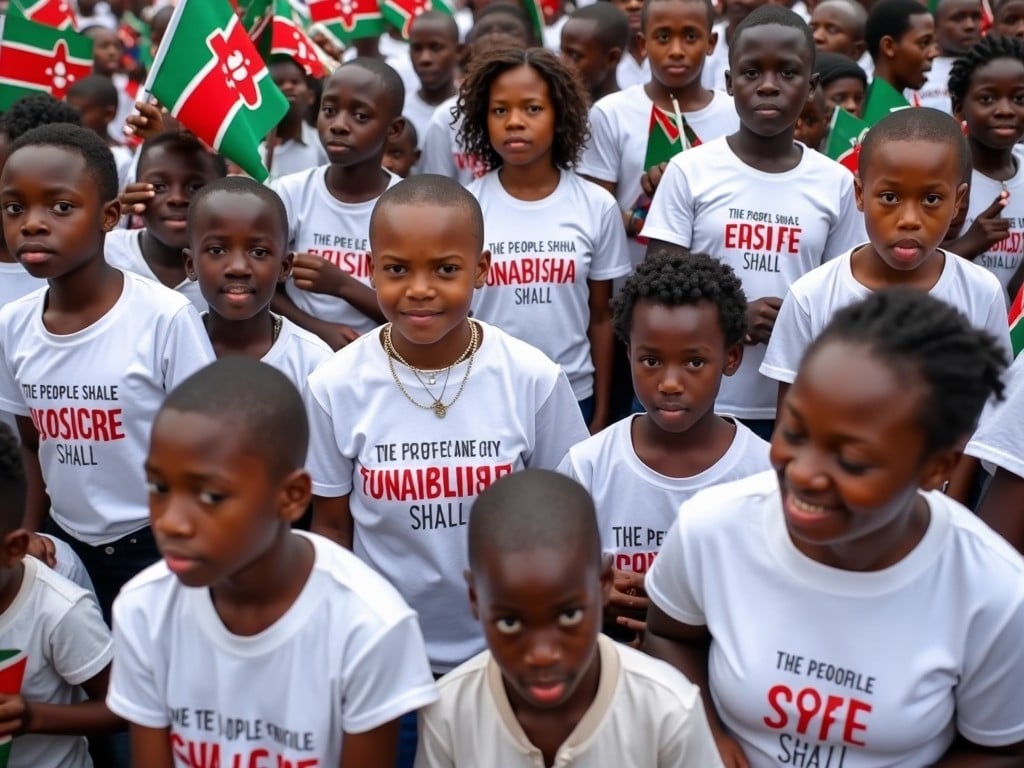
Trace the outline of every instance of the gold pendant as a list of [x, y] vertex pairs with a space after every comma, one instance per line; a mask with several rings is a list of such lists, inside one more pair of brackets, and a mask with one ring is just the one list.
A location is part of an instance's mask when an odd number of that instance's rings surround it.
[[433, 410], [435, 414], [438, 418], [443, 418], [446, 416], [447, 408], [441, 401], [435, 401], [433, 406]]

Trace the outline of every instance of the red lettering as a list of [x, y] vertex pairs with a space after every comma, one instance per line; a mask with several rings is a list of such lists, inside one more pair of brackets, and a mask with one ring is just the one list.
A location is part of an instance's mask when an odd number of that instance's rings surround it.
[[853, 745], [860, 746], [864, 746], [866, 742], [855, 740], [853, 732], [856, 730], [866, 731], [867, 728], [865, 724], [856, 721], [856, 717], [861, 712], [870, 712], [873, 708], [867, 703], [851, 698], [846, 718], [846, 721], [843, 733], [843, 740]]
[[788, 718], [786, 713], [781, 706], [780, 701], [787, 703], [792, 702], [792, 693], [789, 687], [782, 685], [775, 685], [768, 691], [768, 699], [769, 705], [775, 712], [778, 716], [777, 722], [768, 717], [763, 718], [766, 726], [775, 729], [782, 729], [788, 724]]
[[[810, 722], [820, 709], [822, 703], [820, 694], [814, 688], [805, 688], [797, 695], [796, 702], [797, 709], [800, 716], [797, 725], [797, 732], [801, 734], [807, 733]], [[810, 706], [805, 706], [806, 698], [810, 698]]]
[[724, 240], [725, 247], [734, 249], [761, 250], [780, 253], [798, 254], [802, 228], [787, 226], [778, 226], [767, 224], [753, 224], [742, 222], [728, 222], [725, 227]]
[[833, 714], [844, 704], [844, 698], [839, 696], [830, 695], [827, 699], [822, 716], [822, 720], [818, 738], [823, 741], [827, 739], [829, 730], [832, 724], [837, 721]]
[[188, 763], [188, 753], [185, 748], [186, 742], [179, 734], [172, 732], [170, 736], [172, 751], [177, 760]]
[[248, 768], [273, 768], [270, 762], [263, 760], [270, 757], [269, 753], [266, 749], [260, 748], [250, 753], [248, 763]]
[[779, 729], [787, 727], [789, 723], [789, 717], [783, 704], [795, 704], [799, 716], [796, 725], [796, 732], [802, 735], [810, 733], [815, 718], [820, 716], [820, 723], [817, 730], [817, 740], [826, 741], [834, 724], [844, 721], [842, 740], [848, 744], [865, 747], [865, 742], [855, 739], [855, 732], [867, 730], [867, 725], [857, 719], [859, 714], [873, 711], [871, 705], [857, 699], [834, 695], [830, 695], [824, 700], [818, 691], [810, 687], [803, 688], [797, 694], [787, 685], [778, 684], [769, 689], [767, 698], [769, 706], [775, 715], [762, 718], [768, 728]]
[[50, 439], [73, 440], [87, 440], [95, 442], [109, 442], [125, 438], [122, 419], [122, 409], [109, 409], [62, 407], [59, 408], [30, 409], [30, 416], [42, 440]]

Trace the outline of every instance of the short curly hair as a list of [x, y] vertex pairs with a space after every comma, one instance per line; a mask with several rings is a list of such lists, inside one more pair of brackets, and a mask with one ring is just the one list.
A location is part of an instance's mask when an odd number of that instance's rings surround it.
[[589, 138], [589, 100], [585, 90], [573, 70], [568, 67], [554, 54], [542, 48], [500, 48], [485, 53], [474, 59], [461, 88], [454, 114], [463, 118], [457, 139], [466, 155], [479, 158], [491, 170], [502, 166], [503, 160], [491, 143], [488, 127], [490, 92], [494, 81], [505, 72], [524, 66], [530, 67], [547, 83], [550, 101], [555, 112], [555, 131], [552, 153], [553, 163], [559, 168], [568, 169], [576, 165]]
[[12, 142], [28, 131], [43, 125], [62, 123], [80, 125], [80, 113], [65, 102], [56, 99], [48, 94], [32, 94], [15, 101], [2, 116], [2, 128]]
[[720, 323], [727, 348], [740, 343], [747, 330], [747, 299], [740, 280], [730, 266], [708, 255], [701, 253], [681, 253], [676, 249], [656, 249], [636, 268], [612, 303], [614, 331], [620, 340], [628, 346], [634, 310], [638, 302], [645, 300], [668, 307], [694, 305], [703, 300], [717, 305]]

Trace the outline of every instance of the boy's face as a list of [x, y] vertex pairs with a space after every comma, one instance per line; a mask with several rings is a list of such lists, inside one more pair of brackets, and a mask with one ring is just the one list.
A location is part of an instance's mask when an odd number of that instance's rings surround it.
[[269, 305], [279, 283], [287, 279], [291, 271], [292, 255], [286, 250], [287, 234], [267, 203], [255, 195], [220, 191], [206, 197], [194, 215], [188, 248], [184, 251], [186, 272], [191, 279], [198, 280], [201, 291], [212, 312], [227, 320], [242, 321], [251, 318]]
[[421, 154], [419, 149], [412, 143], [410, 131], [404, 130], [400, 136], [387, 142], [383, 159], [383, 167], [402, 178], [408, 177], [413, 167], [419, 160]]
[[862, 37], [858, 37], [855, 33], [856, 20], [847, 0], [829, 0], [818, 5], [813, 12], [809, 23], [813, 33], [816, 49], [822, 52], [833, 52], [857, 61], [866, 48]]
[[992, 33], [1008, 37], [1024, 37], [1024, 0], [1003, 0], [995, 9]]
[[116, 200], [105, 202], [99, 199], [96, 178], [91, 174], [84, 158], [80, 153], [64, 147], [32, 145], [20, 148], [10, 155], [0, 175], [0, 206], [3, 212], [3, 231], [9, 251], [33, 277], [48, 279], [61, 277], [102, 256], [103, 237], [117, 225], [121, 208]]
[[935, 26], [937, 42], [942, 54], [949, 56], [962, 56], [981, 39], [982, 10], [980, 0], [943, 0], [939, 5], [935, 15]]
[[592, 695], [598, 681], [597, 638], [601, 628], [603, 607], [607, 602], [612, 582], [610, 566], [603, 567], [584, 551], [583, 545], [502, 553], [492, 548], [482, 554], [482, 564], [468, 576], [472, 613], [481, 623], [487, 645], [503, 676], [506, 692], [514, 710], [545, 710], [552, 716], [569, 711], [581, 711], [592, 703], [581, 698]]
[[188, 246], [187, 216], [190, 203], [197, 191], [220, 175], [211, 156], [197, 148], [185, 149], [164, 144], [147, 150], [138, 170], [138, 181], [153, 185], [154, 196], [147, 206], [143, 219], [147, 229], [156, 240], [171, 248], [181, 249]]
[[575, 70], [587, 91], [592, 91], [603, 83], [612, 66], [609, 52], [604, 50], [596, 38], [597, 22], [592, 20], [570, 18], [564, 25], [561, 32], [561, 59], [566, 65]]
[[828, 128], [828, 124], [824, 99], [821, 94], [817, 94], [814, 98], [806, 103], [797, 121], [794, 135], [796, 139], [802, 142], [808, 147], [816, 150], [820, 149], [823, 140]]
[[855, 190], [858, 209], [864, 213], [866, 231], [873, 248], [888, 267], [895, 271], [904, 272], [916, 269], [930, 257], [945, 237], [958, 206], [964, 203], [967, 187], [963, 182], [956, 154], [948, 144], [917, 139], [912, 141], [890, 141], [874, 147], [855, 178]]
[[493, 12], [476, 23], [473, 28], [471, 36], [473, 49], [477, 55], [498, 44], [489, 38], [501, 38], [501, 45], [506, 45], [525, 47], [529, 44], [530, 33], [518, 16], [502, 12]]
[[270, 64], [269, 69], [271, 78], [289, 102], [289, 112], [293, 115], [304, 115], [313, 101], [313, 94], [308, 85], [305, 73], [298, 65], [290, 61], [275, 61]]
[[317, 127], [321, 141], [331, 164], [346, 167], [368, 162], [381, 157], [386, 140], [401, 133], [402, 121], [395, 116], [391, 97], [385, 93], [384, 85], [375, 74], [360, 67], [349, 65], [340, 68], [325, 82], [317, 122]]
[[390, 204], [376, 213], [371, 231], [371, 277], [382, 313], [405, 343], [422, 347], [420, 357], [435, 357], [439, 360], [455, 360], [464, 350], [465, 346], [460, 333], [470, 310], [474, 289], [484, 287], [491, 258], [487, 252], [481, 253], [466, 210], [451, 206]]
[[70, 106], [80, 113], [82, 126], [104, 137], [107, 137], [108, 126], [116, 114], [116, 108], [102, 105], [93, 100], [80, 97], [69, 96], [65, 99]]
[[121, 58], [124, 52], [122, 44], [114, 31], [94, 27], [87, 35], [93, 40], [93, 59], [94, 71], [98, 74], [109, 76], [121, 70]]
[[923, 87], [927, 79], [927, 74], [931, 69], [932, 61], [938, 54], [938, 48], [935, 41], [933, 18], [928, 14], [917, 14], [910, 17], [910, 26], [906, 33], [897, 40], [890, 37], [882, 37], [881, 51], [889, 60], [893, 76], [898, 82], [894, 85], [918, 89]]
[[625, 14], [629, 22], [630, 29], [632, 34], [636, 35], [642, 32], [642, 18], [643, 0], [611, 0], [616, 7]]
[[711, 33], [706, 6], [697, 0], [659, 0], [649, 4], [644, 31], [645, 48], [650, 62], [652, 78], [670, 91], [681, 89], [700, 79], [705, 58], [713, 52], [717, 41], [717, 34]]
[[733, 376], [742, 359], [743, 349], [741, 343], [727, 348], [717, 306], [709, 300], [690, 305], [668, 306], [646, 299], [637, 302], [633, 311], [628, 349], [634, 391], [651, 421], [663, 432], [678, 434], [686, 432], [712, 412], [723, 376]]
[[448, 87], [453, 81], [455, 69], [461, 52], [458, 42], [450, 37], [450, 30], [439, 20], [425, 19], [414, 22], [410, 34], [409, 47], [410, 57], [417, 76], [426, 91], [438, 91]]
[[839, 107], [858, 117], [862, 116], [863, 106], [866, 94], [864, 82], [855, 77], [836, 79], [822, 88], [827, 108]]
[[766, 4], [769, 0], [723, 0], [725, 18], [727, 19], [729, 29], [734, 30], [748, 15], [759, 7]]
[[813, 98], [817, 77], [811, 74], [812, 51], [808, 49], [806, 38], [800, 30], [775, 24], [766, 24], [747, 29], [738, 40], [734, 38], [730, 53], [730, 69], [726, 74], [727, 89], [734, 98], [735, 106], [741, 122], [753, 134], [764, 137], [775, 137], [794, 126], [806, 103]]
[[211, 587], [242, 576], [245, 572], [258, 573], [265, 565], [264, 559], [295, 514], [297, 505], [308, 503], [309, 493], [302, 494], [301, 470], [281, 478], [250, 446], [255, 438], [243, 428], [206, 414], [165, 409], [158, 414], [152, 428], [149, 452], [145, 465], [152, 531], [167, 565], [183, 584], [190, 587]]

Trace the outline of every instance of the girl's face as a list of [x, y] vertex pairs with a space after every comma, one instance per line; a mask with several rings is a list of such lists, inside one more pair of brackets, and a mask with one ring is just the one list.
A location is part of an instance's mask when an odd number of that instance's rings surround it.
[[926, 452], [926, 436], [919, 423], [925, 390], [922, 382], [873, 355], [863, 344], [835, 340], [817, 349], [805, 360], [780, 410], [769, 454], [779, 479], [783, 512], [791, 540], [809, 558], [844, 570], [878, 570], [899, 561], [917, 544], [927, 527], [929, 512], [917, 489], [938, 487], [952, 464], [953, 452]]
[[488, 108], [488, 130], [491, 144], [506, 166], [520, 167], [552, 164], [552, 149], [555, 133], [556, 113], [551, 100], [547, 83], [535, 69], [525, 64], [500, 74], [491, 84]]
[[978, 67], [971, 76], [963, 104], [957, 105], [958, 116], [967, 122], [970, 140], [982, 146], [1000, 150], [1011, 150], [1024, 134], [1024, 62], [1011, 58], [1000, 58]]

